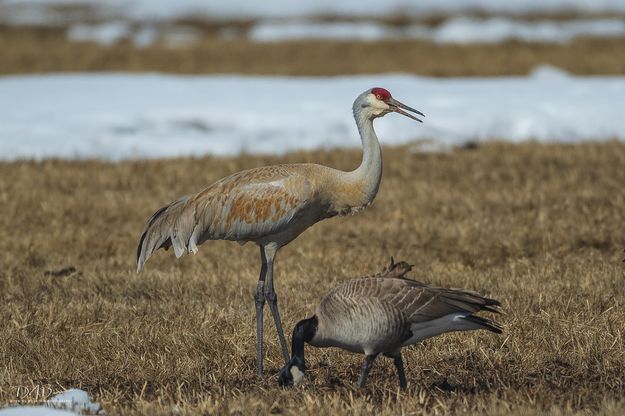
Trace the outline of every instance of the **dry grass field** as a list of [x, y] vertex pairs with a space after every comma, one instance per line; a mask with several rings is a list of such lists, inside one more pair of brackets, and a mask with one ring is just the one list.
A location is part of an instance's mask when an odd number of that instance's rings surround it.
[[405, 72], [428, 76], [480, 76], [525, 75], [538, 65], [549, 64], [579, 75], [608, 75], [625, 74], [625, 38], [603, 39], [587, 38], [561, 44], [528, 43], [512, 41], [496, 44], [443, 45], [424, 41], [389, 41], [369, 42], [337, 41], [299, 41], [257, 44], [244, 39], [226, 40], [209, 34], [198, 42], [183, 48], [173, 48], [160, 44], [139, 50], [128, 42], [107, 46], [89, 42], [71, 42], [66, 39], [65, 28], [44, 28], [0, 26], [0, 74], [15, 74], [78, 71], [130, 71], [135, 72], [152, 71], [191, 74], [233, 73], [271, 75], [322, 76], [352, 74], [366, 74], [390, 72]]
[[625, 143], [610, 142], [580, 145], [492, 144], [440, 154], [415, 153], [410, 146], [384, 149], [385, 169], [380, 194], [372, 207], [355, 217], [329, 219], [312, 228], [280, 252], [276, 268], [277, 290], [288, 335], [296, 322], [309, 314], [322, 295], [344, 279], [377, 272], [393, 257], [415, 265], [411, 276], [433, 284], [473, 289], [502, 301], [505, 313], [497, 318], [505, 328], [501, 336], [480, 332], [445, 335], [405, 350], [409, 388], [400, 394], [391, 360], [378, 359], [366, 390], [354, 388], [362, 357], [333, 349], [308, 349], [309, 378], [299, 389], [278, 389], [275, 375], [282, 364], [275, 331], [270, 324], [266, 336], [268, 377], [263, 382], [255, 378], [255, 329], [253, 296], [258, 270], [257, 247], [226, 242], [207, 242], [197, 255], [175, 261], [172, 252], [159, 252], [138, 276], [134, 271], [135, 244], [146, 219], [158, 207], [183, 194], [192, 192], [233, 171], [271, 163], [317, 162], [345, 169], [357, 166], [359, 151], [322, 151], [275, 157], [202, 158], [117, 163], [66, 161], [0, 163], [0, 231], [0, 363], [0, 404], [41, 400], [35, 393], [80, 386], [101, 402], [109, 415], [282, 414], [532, 414], [537, 413], [622, 415], [625, 411], [625, 237]]

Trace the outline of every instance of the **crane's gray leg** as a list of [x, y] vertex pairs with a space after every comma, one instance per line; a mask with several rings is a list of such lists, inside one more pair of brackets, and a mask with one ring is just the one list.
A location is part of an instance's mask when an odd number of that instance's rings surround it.
[[277, 302], [277, 296], [274, 289], [273, 278], [273, 262], [278, 248], [271, 246], [265, 246], [265, 256], [267, 260], [267, 276], [265, 288], [265, 298], [269, 304], [270, 309], [276, 326], [282, 351], [286, 365], [290, 360], [289, 352], [284, 334], [278, 307]]
[[397, 369], [399, 379], [399, 383], [400, 389], [404, 390], [405, 389], [407, 385], [404, 368], [403, 360], [401, 354], [401, 352], [399, 352], [393, 357], [394, 359], [394, 363]]
[[255, 293], [256, 322], [257, 324], [257, 354], [258, 352], [257, 371], [258, 377], [263, 377], [263, 313], [265, 300], [264, 291], [265, 281], [267, 270], [267, 263], [263, 247], [260, 248], [261, 256], [261, 269], [259, 279]]
[[358, 385], [359, 388], [363, 388], [366, 383], [370, 369], [378, 354], [373, 354], [371, 355], [367, 355], [363, 364], [361, 374], [357, 385]]

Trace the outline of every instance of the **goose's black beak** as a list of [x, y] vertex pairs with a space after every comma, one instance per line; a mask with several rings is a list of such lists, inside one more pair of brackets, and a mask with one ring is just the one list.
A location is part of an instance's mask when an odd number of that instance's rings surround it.
[[407, 112], [408, 111], [419, 115], [425, 118], [425, 115], [419, 111], [408, 106], [398, 101], [391, 97], [387, 102], [390, 107], [390, 111], [396, 112], [419, 122], [422, 122], [422, 120]]
[[283, 367], [280, 372], [278, 378], [278, 384], [282, 387], [293, 387], [294, 383], [292, 376], [289, 371], [289, 367], [288, 365], [284, 367]]

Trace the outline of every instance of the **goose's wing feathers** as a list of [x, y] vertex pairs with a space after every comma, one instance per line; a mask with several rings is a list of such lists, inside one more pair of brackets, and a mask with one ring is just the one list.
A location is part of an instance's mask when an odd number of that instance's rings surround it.
[[318, 305], [315, 312], [318, 320], [317, 338], [313, 339], [315, 346], [337, 346], [351, 351], [372, 354], [383, 352], [396, 352], [400, 348], [446, 332], [485, 329], [501, 334], [501, 328], [498, 324], [473, 314], [483, 310], [495, 312], [499, 302], [469, 291], [433, 287], [423, 283], [401, 277], [366, 277], [347, 281], [329, 292]]
[[297, 165], [284, 165], [259, 168], [240, 172], [220, 180], [198, 194], [183, 197], [160, 209], [152, 215], [141, 235], [137, 250], [137, 270], [139, 271], [152, 254], [159, 249], [173, 246], [176, 256], [180, 257], [185, 251], [196, 252], [197, 246], [207, 240], [222, 239], [241, 241], [248, 241], [281, 232], [290, 224], [292, 220], [300, 215], [313, 197], [312, 186], [304, 175], [299, 175]]
[[449, 289], [425, 286], [406, 285], [404, 291], [407, 299], [402, 300], [400, 305], [410, 322], [417, 322], [430, 320], [456, 313], [462, 313], [471, 314], [483, 311], [498, 313], [496, 307], [501, 304], [496, 300], [484, 297], [475, 292], [458, 289]]
[[468, 316], [480, 311], [498, 312], [497, 307], [501, 305], [497, 300], [491, 299], [472, 291], [434, 287], [421, 282], [405, 278], [391, 278], [370, 277], [351, 280], [338, 287], [328, 294], [328, 298], [337, 297], [355, 302], [368, 298], [376, 298], [401, 313], [406, 324], [427, 322], [450, 315], [457, 314]]

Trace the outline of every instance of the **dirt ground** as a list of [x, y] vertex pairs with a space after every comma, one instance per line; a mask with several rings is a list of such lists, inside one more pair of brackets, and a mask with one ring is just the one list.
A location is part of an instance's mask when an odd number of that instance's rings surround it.
[[414, 145], [384, 149], [385, 170], [380, 192], [373, 206], [356, 216], [329, 219], [311, 228], [279, 253], [276, 266], [276, 287], [288, 337], [295, 322], [309, 315], [324, 293], [346, 278], [373, 273], [385, 266], [391, 256], [415, 265], [411, 277], [437, 285], [467, 288], [501, 300], [505, 312], [496, 319], [505, 327], [500, 337], [486, 331], [445, 335], [404, 350], [409, 388], [400, 394], [391, 360], [377, 360], [365, 391], [354, 388], [363, 357], [334, 349], [307, 349], [308, 377], [301, 387], [285, 391], [277, 386], [276, 375], [282, 364], [276, 333], [267, 312], [267, 378], [260, 382], [255, 376], [255, 328], [253, 295], [259, 267], [258, 248], [229, 242], [207, 242], [197, 255], [176, 260], [171, 252], [159, 252], [138, 276], [134, 270], [135, 245], [145, 221], [156, 209], [180, 195], [198, 191], [220, 177], [245, 168], [283, 162], [316, 162], [344, 169], [356, 167], [361, 154], [355, 150], [303, 152], [280, 157], [250, 156], [108, 163], [93, 161], [0, 162], [0, 231], [0, 363], [0, 403], [32, 403], [43, 399], [34, 392], [55, 392], [72, 387], [85, 388], [111, 415], [222, 414], [452, 414], [462, 412], [475, 414], [594, 413], [617, 415], [625, 413], [625, 265], [623, 261], [625, 244], [625, 143], [607, 142], [576, 145], [491, 144], [444, 153], [418, 153]]
[[0, 75], [79, 71], [105, 71], [160, 72], [190, 74], [236, 73], [254, 75], [330, 76], [336, 75], [398, 72], [440, 77], [457, 76], [481, 76], [526, 75], [538, 65], [549, 64], [575, 74], [586, 75], [608, 75], [625, 74], [625, 38], [605, 39], [580, 39], [565, 43], [528, 43], [512, 41], [496, 44], [449, 45], [415, 40], [367, 42], [300, 41], [257, 44], [244, 39], [226, 40], [209, 34], [198, 42], [183, 48], [172, 48], [158, 43], [148, 48], [137, 48], [127, 41], [110, 46], [86, 42], [71, 42], [67, 40], [64, 28], [44, 28], [0, 26]]

